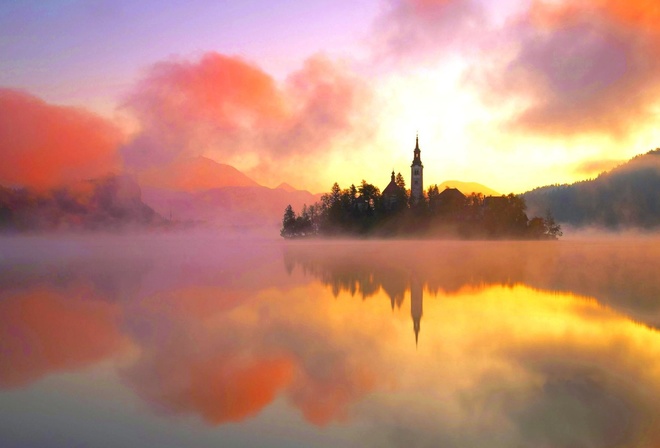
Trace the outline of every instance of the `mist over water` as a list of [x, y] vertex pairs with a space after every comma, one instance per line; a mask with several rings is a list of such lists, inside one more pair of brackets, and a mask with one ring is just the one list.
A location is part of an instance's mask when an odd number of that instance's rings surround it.
[[452, 241], [293, 241], [200, 233], [132, 236], [27, 237], [0, 240], [0, 436], [3, 446], [428, 446], [652, 447], [660, 445], [660, 277], [660, 238], [577, 238], [558, 242]]

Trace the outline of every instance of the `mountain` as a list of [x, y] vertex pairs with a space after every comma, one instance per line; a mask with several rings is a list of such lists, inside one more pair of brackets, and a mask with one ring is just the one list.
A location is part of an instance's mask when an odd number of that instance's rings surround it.
[[307, 191], [297, 189], [286, 183], [282, 183], [275, 189], [262, 186], [232, 166], [219, 163], [203, 157], [176, 161], [167, 167], [148, 170], [140, 173], [139, 178], [144, 201], [162, 215], [177, 221], [194, 221], [207, 226], [240, 229], [260, 227], [271, 227], [280, 226], [284, 209], [290, 204], [298, 210], [305, 204], [311, 205], [320, 199], [320, 195], [314, 195]]
[[141, 200], [141, 190], [135, 180], [127, 176], [107, 176], [103, 178], [84, 181], [65, 187], [61, 187], [42, 192], [26, 189], [12, 189], [0, 187], [0, 229], [7, 231], [39, 231], [84, 230], [114, 230], [132, 228], [150, 228], [164, 226], [168, 223]]
[[455, 188], [462, 192], [463, 194], [468, 195], [472, 193], [480, 193], [486, 196], [501, 196], [501, 194], [493, 190], [488, 187], [478, 183], [474, 182], [463, 182], [454, 180], [450, 180], [444, 182], [438, 186], [440, 192], [447, 188]]
[[232, 166], [219, 163], [205, 157], [190, 158], [178, 160], [164, 167], [152, 168], [138, 173], [138, 180], [141, 186], [194, 193], [216, 188], [229, 187], [255, 187], [260, 185]]
[[599, 175], [596, 179], [579, 182], [572, 184], [548, 186], [535, 189], [524, 194], [529, 214], [544, 215], [549, 210], [557, 221], [577, 226], [601, 226], [614, 229], [628, 227], [651, 228], [660, 226], [660, 148], [638, 156], [606, 173]]
[[163, 216], [171, 216], [174, 221], [202, 221], [206, 226], [241, 229], [260, 227], [267, 227], [271, 228], [280, 226], [284, 210], [288, 204], [299, 210], [304, 204], [310, 205], [320, 200], [320, 195], [314, 195], [306, 191], [300, 190], [289, 191], [282, 188], [273, 189], [261, 186], [251, 186], [243, 187], [231, 186], [192, 193], [147, 187], [143, 187], [143, 200]]
[[298, 191], [298, 190], [290, 185], [290, 184], [283, 182], [276, 187], [276, 189], [280, 189], [290, 192]]

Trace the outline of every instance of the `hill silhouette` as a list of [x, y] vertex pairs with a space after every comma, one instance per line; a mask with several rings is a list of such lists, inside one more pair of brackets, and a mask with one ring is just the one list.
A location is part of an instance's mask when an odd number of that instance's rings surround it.
[[546, 186], [535, 189], [524, 194], [529, 213], [543, 215], [549, 210], [558, 222], [579, 226], [600, 226], [612, 229], [631, 227], [648, 229], [660, 227], [660, 148], [638, 156], [608, 172], [603, 173], [596, 178], [571, 184]]
[[143, 193], [144, 201], [164, 216], [172, 216], [173, 220], [196, 221], [212, 227], [246, 228], [263, 227], [277, 228], [280, 224], [283, 209], [290, 203], [300, 208], [305, 204], [311, 205], [321, 197], [302, 190], [289, 191], [282, 188], [273, 189], [262, 186], [229, 186], [196, 192], [174, 191], [147, 187], [143, 187]]
[[281, 211], [288, 203], [300, 207], [306, 204], [312, 204], [321, 197], [304, 190], [299, 190], [284, 182], [273, 189], [261, 185], [231, 165], [219, 163], [204, 157], [196, 157], [179, 160], [167, 166], [155, 168], [141, 172], [138, 177], [144, 202], [163, 216], [170, 217], [175, 221], [195, 222], [199, 225], [234, 229], [264, 227], [277, 227], [281, 218]]
[[276, 188], [276, 189], [280, 189], [290, 192], [298, 191], [296, 188], [285, 182], [281, 182]]
[[490, 188], [486, 186], [476, 182], [465, 182], [454, 180], [445, 181], [438, 185], [439, 190], [442, 191], [447, 188], [453, 188], [457, 189], [467, 196], [473, 193], [479, 194], [479, 193], [485, 196], [501, 196], [501, 194]]
[[194, 193], [216, 188], [229, 187], [252, 187], [259, 186], [259, 184], [237, 169], [230, 165], [219, 163], [202, 156], [178, 160], [166, 166], [153, 168], [138, 173], [138, 180], [141, 186], [177, 191], [181, 191]]

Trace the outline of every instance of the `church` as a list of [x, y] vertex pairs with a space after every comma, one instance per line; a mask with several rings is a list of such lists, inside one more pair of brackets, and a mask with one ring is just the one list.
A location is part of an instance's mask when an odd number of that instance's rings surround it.
[[[421, 160], [421, 150], [419, 146], [419, 136], [416, 134], [416, 140], [415, 147], [413, 151], [413, 160], [411, 165], [410, 202], [412, 206], [424, 201], [424, 195], [423, 172], [424, 167]], [[382, 199], [384, 207], [389, 210], [395, 209], [400, 200], [399, 187], [396, 182], [394, 170], [391, 174], [391, 180], [382, 193]], [[465, 200], [465, 195], [455, 188], [448, 188], [438, 194], [436, 202], [440, 203], [449, 202], [455, 202], [459, 200]], [[430, 204], [431, 208], [437, 204]]]

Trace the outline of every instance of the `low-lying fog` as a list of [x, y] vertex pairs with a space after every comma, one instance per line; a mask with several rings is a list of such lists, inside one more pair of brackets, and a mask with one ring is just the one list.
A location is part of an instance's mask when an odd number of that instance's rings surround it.
[[[122, 434], [143, 447], [176, 441], [190, 445], [329, 446], [338, 443], [351, 446], [624, 446], [651, 447], [660, 445], [660, 275], [660, 237], [576, 238], [549, 242], [462, 241], [284, 241], [279, 239], [182, 233], [170, 235], [38, 237], [3, 238], [0, 244], [0, 433], [9, 445], [54, 446], [48, 431], [32, 432], [65, 402], [70, 419], [58, 428], [57, 446], [86, 441], [94, 447], [99, 424], [109, 435], [105, 443]], [[79, 422], [89, 406], [72, 399], [91, 382], [127, 398], [92, 425]], [[146, 435], [135, 428], [152, 427]], [[104, 394], [87, 399], [102, 402]]]

